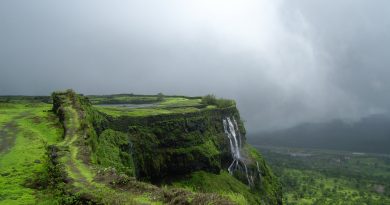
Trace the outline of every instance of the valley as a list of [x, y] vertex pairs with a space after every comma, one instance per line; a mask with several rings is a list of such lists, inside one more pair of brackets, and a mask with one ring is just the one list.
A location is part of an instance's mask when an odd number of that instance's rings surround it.
[[317, 149], [295, 148], [268, 146], [256, 146], [263, 154], [265, 158], [281, 181], [284, 195], [283, 200], [284, 204], [339, 204], [353, 205], [358, 204], [377, 205], [390, 204], [390, 156], [387, 154], [374, 154], [344, 151], [340, 151]]

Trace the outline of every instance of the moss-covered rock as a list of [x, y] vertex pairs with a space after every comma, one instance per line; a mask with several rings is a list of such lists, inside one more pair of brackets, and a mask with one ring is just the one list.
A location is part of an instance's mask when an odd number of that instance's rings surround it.
[[117, 170], [126, 174], [129, 176], [134, 176], [135, 174], [134, 164], [132, 154], [132, 144], [129, 140], [128, 136], [124, 133], [107, 129], [102, 132], [98, 138], [96, 148], [94, 152], [97, 164], [106, 167], [113, 167]]

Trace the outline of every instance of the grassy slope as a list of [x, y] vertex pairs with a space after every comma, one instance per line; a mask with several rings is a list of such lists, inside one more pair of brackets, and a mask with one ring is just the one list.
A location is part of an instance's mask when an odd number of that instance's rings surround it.
[[[109, 203], [132, 204], [144, 204], [157, 205], [162, 203], [157, 201], [151, 201], [147, 194], [135, 195], [128, 193], [116, 191], [111, 188], [104, 185], [93, 180], [96, 172], [93, 168], [86, 165], [77, 157], [79, 149], [75, 144], [80, 135], [76, 132], [71, 131], [66, 134], [65, 138], [62, 142], [62, 127], [59, 123], [57, 117], [53, 113], [48, 110], [52, 109], [50, 104], [26, 103], [10, 104], [0, 103], [0, 130], [5, 130], [4, 126], [11, 122], [16, 123], [16, 127], [5, 134], [15, 136], [14, 142], [0, 153], [0, 204], [60, 204], [59, 199], [54, 197], [51, 192], [39, 191], [28, 187], [27, 182], [35, 178], [37, 174], [43, 173], [45, 168], [45, 158], [46, 146], [50, 144], [56, 144], [68, 147], [69, 154], [62, 159], [70, 178], [74, 181], [73, 185], [79, 189], [79, 193], [85, 193], [89, 192], [101, 197], [101, 201]], [[79, 125], [77, 114], [72, 108], [68, 108], [68, 112], [74, 116], [68, 118], [67, 123], [71, 127], [78, 129]]]
[[195, 192], [216, 193], [227, 197], [238, 204], [242, 205], [257, 204], [261, 201], [260, 196], [252, 192], [249, 187], [230, 175], [228, 172], [224, 171], [219, 174], [214, 174], [202, 171], [194, 173], [187, 177], [176, 181], [172, 183], [172, 187], [179, 187], [187, 189]]
[[[252, 190], [245, 184], [234, 177], [231, 176], [227, 171], [223, 171], [219, 174], [215, 174], [202, 171], [197, 171], [188, 176], [183, 178], [174, 180], [170, 186], [179, 187], [198, 192], [212, 193], [216, 193], [229, 198], [236, 203], [241, 205], [260, 204], [265, 204], [266, 198], [262, 197], [258, 190]], [[263, 188], [268, 194], [272, 194], [276, 193], [274, 189], [279, 186], [278, 182], [272, 172], [268, 172], [266, 177], [262, 178], [263, 184]], [[257, 150], [251, 146], [247, 144], [242, 150], [249, 154], [249, 159], [259, 162], [261, 166], [265, 166], [263, 158]], [[269, 170], [269, 167], [265, 167], [261, 170]]]
[[43, 162], [44, 162], [45, 144], [56, 143], [61, 137], [61, 128], [56, 117], [51, 113], [46, 111], [50, 110], [51, 106], [47, 104], [21, 104], [0, 104], [0, 127], [11, 121], [15, 122], [17, 126], [12, 133], [8, 133], [15, 137], [14, 144], [9, 147], [6, 151], [0, 153], [0, 204], [33, 204], [38, 203], [40, 194], [37, 191], [23, 186], [27, 180], [32, 179], [36, 173], [43, 171], [44, 167]]

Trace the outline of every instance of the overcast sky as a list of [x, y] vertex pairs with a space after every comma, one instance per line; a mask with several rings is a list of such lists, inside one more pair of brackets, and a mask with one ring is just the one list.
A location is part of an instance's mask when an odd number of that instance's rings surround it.
[[212, 92], [218, 96], [236, 100], [249, 132], [286, 127], [309, 121], [320, 121], [335, 118], [355, 119], [368, 114], [386, 112], [390, 107], [390, 1], [386, 0], [195, 0], [136, 0], [132, 1], [118, 0], [68, 0], [64, 1], [40, 0], [1, 0], [0, 5], [0, 95], [18, 94], [35, 95], [47, 95], [54, 90], [70, 88], [85, 94], [131, 93], [150, 94], [161, 92], [168, 94], [193, 95], [204, 95]]

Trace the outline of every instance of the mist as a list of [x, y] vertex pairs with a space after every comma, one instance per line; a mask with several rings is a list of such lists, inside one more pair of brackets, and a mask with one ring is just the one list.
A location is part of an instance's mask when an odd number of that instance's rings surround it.
[[220, 97], [235, 99], [250, 133], [259, 131], [290, 127], [302, 122], [314, 122], [337, 118], [353, 120], [372, 114], [388, 112], [390, 103], [390, 55], [390, 2], [383, 0], [374, 1], [354, 0], [337, 1], [283, 0], [213, 0], [181, 1], [177, 0], [157, 1], [148, 0], [130, 1], [114, 0], [108, 1], [74, 0], [57, 2], [51, 1], [27, 1], [5, 0], [0, 2], [0, 95], [47, 95], [56, 90], [71, 88], [83, 94], [101, 94], [124, 93], [153, 94], [157, 93], [198, 96], [212, 93]]

